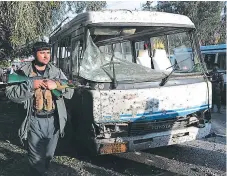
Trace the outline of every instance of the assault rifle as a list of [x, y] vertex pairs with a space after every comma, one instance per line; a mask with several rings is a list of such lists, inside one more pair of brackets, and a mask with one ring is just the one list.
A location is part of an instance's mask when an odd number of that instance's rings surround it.
[[[8, 74], [7, 80], [7, 84], [10, 85], [16, 84], [28, 81], [29, 80], [47, 79], [49, 78], [37, 77], [30, 77], [24, 76], [14, 73], [12, 74]], [[80, 87], [85, 87], [80, 85], [75, 85], [71, 83], [67, 80], [61, 79], [54, 79], [54, 81], [56, 81], [60, 83], [59, 85], [57, 84], [58, 87], [55, 89], [50, 91], [57, 97], [60, 97], [62, 94], [61, 90], [65, 88], [70, 88], [74, 89]]]

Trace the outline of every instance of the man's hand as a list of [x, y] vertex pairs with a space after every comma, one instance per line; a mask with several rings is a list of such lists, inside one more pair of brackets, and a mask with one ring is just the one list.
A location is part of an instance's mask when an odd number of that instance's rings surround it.
[[50, 80], [44, 80], [45, 85], [46, 83], [46, 88], [50, 90], [56, 89], [57, 87], [57, 85], [54, 81]]
[[42, 87], [42, 88], [46, 89], [47, 87], [44, 81], [45, 80], [34, 80], [33, 85], [34, 85], [34, 89], [37, 89]]

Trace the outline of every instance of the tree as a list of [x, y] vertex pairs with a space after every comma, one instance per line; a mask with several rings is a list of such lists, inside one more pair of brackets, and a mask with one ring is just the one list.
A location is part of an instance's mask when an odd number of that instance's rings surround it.
[[188, 16], [194, 23], [197, 29], [198, 35], [198, 36], [203, 42], [203, 44], [214, 44], [215, 38], [215, 34], [219, 31], [221, 19], [221, 12], [224, 4], [220, 1], [159, 1], [157, 5], [157, 10], [167, 12], [181, 14]]
[[[106, 2], [104, 1], [84, 1], [76, 3], [77, 5], [76, 7], [79, 5], [81, 5], [83, 8], [83, 10], [90, 11], [97, 11], [102, 9], [106, 7]], [[75, 9], [76, 13], [79, 13], [83, 11], [80, 10], [79, 12], [78, 8], [76, 8]]]
[[106, 2], [102, 1], [92, 2], [94, 1], [32, 1], [0, 1], [0, 59], [11, 53], [13, 49], [23, 46], [26, 46], [30, 41], [39, 40], [45, 35], [49, 33], [52, 29], [53, 25], [55, 25], [61, 21], [66, 13], [71, 10], [74, 13], [79, 13], [83, 11], [92, 10], [100, 10], [106, 6]]
[[221, 23], [219, 27], [221, 27], [218, 29], [218, 33], [219, 35], [217, 41], [217, 42], [222, 43], [226, 43], [226, 3], [227, 5], [226, 1], [224, 4], [222, 17], [221, 19]]
[[0, 35], [1, 33], [0, 42], [0, 49], [2, 52], [0, 59], [12, 52], [13, 49], [20, 45], [25, 44], [29, 41], [38, 38], [44, 34], [50, 26], [52, 19], [52, 12], [60, 6], [60, 2], [32, 2], [26, 1], [22, 2], [14, 1], [0, 1]]
[[0, 68], [6, 68], [10, 66], [10, 62], [6, 60], [0, 60]]
[[146, 1], [146, 3], [144, 4], [142, 4], [142, 9], [146, 11], [155, 11], [156, 9], [157, 8], [152, 5], [153, 3], [153, 1]]
[[84, 11], [96, 11], [101, 10], [106, 7], [106, 1], [62, 1], [60, 6], [57, 10], [53, 12], [53, 25], [57, 25], [59, 23], [64, 19], [65, 19], [68, 12], [70, 12], [75, 15], [76, 14], [82, 13]]

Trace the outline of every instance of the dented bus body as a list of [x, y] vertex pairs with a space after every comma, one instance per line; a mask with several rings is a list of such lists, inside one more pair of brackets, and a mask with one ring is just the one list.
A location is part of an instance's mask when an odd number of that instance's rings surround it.
[[[71, 115], [70, 121], [76, 134], [75, 140], [99, 154], [106, 154], [126, 152], [176, 144], [201, 138], [209, 134], [211, 129], [209, 107], [211, 107], [211, 84], [205, 75], [207, 71], [202, 59], [194, 25], [188, 17], [182, 15], [156, 12], [119, 10], [111, 10], [107, 11], [87, 12], [79, 15], [56, 31], [49, 39], [52, 46], [52, 62], [62, 69], [70, 79], [84, 86], [75, 90], [74, 96], [67, 104], [68, 110]], [[173, 65], [170, 64], [169, 56], [173, 55], [176, 48], [183, 50], [188, 47], [192, 48], [192, 52], [176, 56], [180, 62]]]

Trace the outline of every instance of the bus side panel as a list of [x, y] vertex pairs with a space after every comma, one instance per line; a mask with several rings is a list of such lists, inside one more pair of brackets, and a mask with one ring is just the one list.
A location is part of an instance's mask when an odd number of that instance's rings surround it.
[[[182, 85], [167, 87], [163, 87], [143, 89], [119, 90], [102, 90], [100, 95], [101, 99], [101, 107], [94, 105], [94, 106], [99, 108], [94, 108], [94, 118], [96, 122], [108, 122], [115, 121], [113, 122], [128, 121], [136, 121], [140, 119], [146, 120], [154, 120], [159, 119], [164, 117], [169, 118], [179, 116], [184, 116], [195, 112], [200, 110], [204, 110], [208, 108], [208, 93], [207, 86], [206, 82], [201, 82], [192, 84]], [[211, 83], [209, 83], [209, 90], [210, 95], [209, 98], [209, 103], [213, 102], [212, 101], [211, 90]]]

